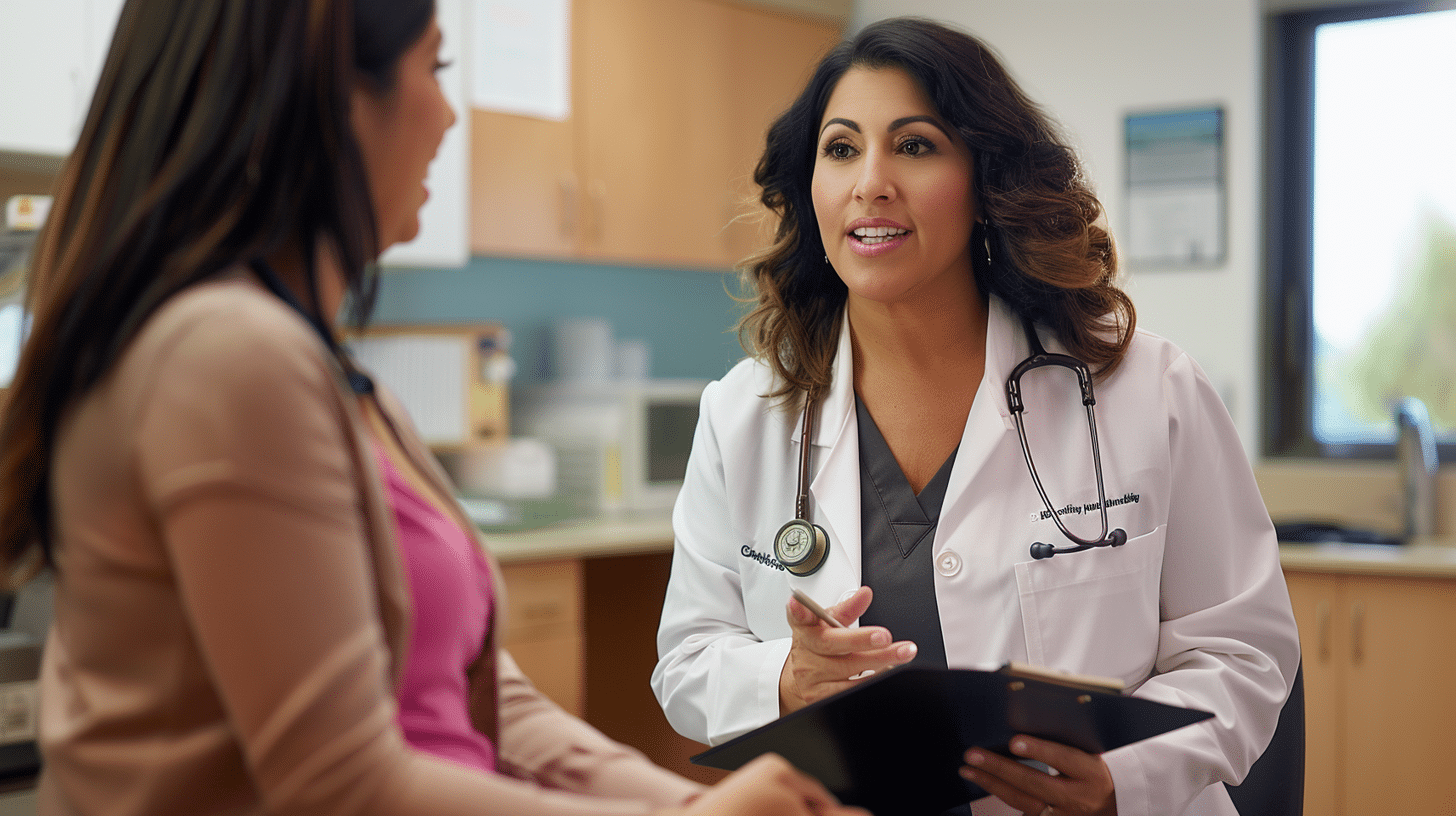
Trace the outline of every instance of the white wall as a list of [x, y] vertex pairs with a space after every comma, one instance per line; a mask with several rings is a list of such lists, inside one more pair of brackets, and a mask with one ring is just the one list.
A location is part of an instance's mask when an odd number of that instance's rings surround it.
[[851, 30], [885, 17], [910, 14], [946, 21], [978, 36], [994, 48], [1026, 91], [1058, 119], [1079, 151], [1108, 214], [1115, 238], [1125, 233], [1128, 215], [1124, 173], [1123, 122], [1127, 113], [1217, 105], [1224, 109], [1228, 228], [1226, 259], [1222, 266], [1194, 271], [1138, 268], [1125, 281], [1137, 307], [1140, 326], [1170, 338], [1198, 360], [1223, 395], [1252, 459], [1258, 447], [1258, 361], [1260, 330], [1260, 203], [1262, 45], [1260, 0], [857, 0]]

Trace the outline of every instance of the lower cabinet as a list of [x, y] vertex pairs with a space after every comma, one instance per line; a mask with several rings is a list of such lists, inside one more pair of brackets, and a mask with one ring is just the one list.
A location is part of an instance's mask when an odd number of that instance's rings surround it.
[[1456, 712], [1456, 579], [1285, 570], [1302, 643], [1306, 698], [1306, 813], [1315, 816], [1363, 816], [1376, 813], [1456, 814], [1456, 787], [1451, 781], [1450, 747]]
[[711, 784], [725, 773], [691, 764], [690, 757], [707, 747], [677, 734], [667, 722], [650, 688], [650, 676], [656, 661], [656, 633], [671, 564], [671, 552], [664, 552], [508, 563], [501, 566], [507, 601], [507, 618], [503, 644], [536, 687], [562, 707], [579, 716], [611, 738], [642, 751], [651, 760], [682, 775]]
[[585, 713], [585, 667], [583, 617], [582, 560], [573, 558], [506, 564], [500, 568], [505, 586], [506, 614], [502, 643], [537, 689], [577, 717]]

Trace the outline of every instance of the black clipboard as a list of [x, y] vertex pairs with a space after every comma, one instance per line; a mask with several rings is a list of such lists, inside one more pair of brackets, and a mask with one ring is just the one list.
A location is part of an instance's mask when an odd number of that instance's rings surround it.
[[1029, 675], [1009, 667], [996, 671], [930, 668], [906, 665], [879, 674], [850, 689], [820, 701], [692, 757], [695, 764], [734, 771], [764, 752], [778, 753], [803, 772], [817, 779], [844, 803], [863, 807], [880, 816], [934, 814], [987, 795], [984, 790], [958, 775], [965, 750], [975, 745], [1006, 754], [1011, 737], [1018, 733], [1047, 738], [1097, 754], [1210, 718], [1211, 713], [1124, 695], [1100, 685], [1043, 674]]

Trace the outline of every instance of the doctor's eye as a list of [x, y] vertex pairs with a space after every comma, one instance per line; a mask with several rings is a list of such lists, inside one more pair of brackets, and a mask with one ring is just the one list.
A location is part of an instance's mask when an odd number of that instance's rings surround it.
[[913, 158], [927, 155], [937, 152], [936, 145], [928, 139], [922, 136], [915, 135], [907, 137], [899, 142], [897, 146], [902, 153]]
[[834, 160], [844, 160], [852, 157], [856, 153], [855, 148], [843, 139], [832, 141], [825, 145], [822, 152], [825, 157]]

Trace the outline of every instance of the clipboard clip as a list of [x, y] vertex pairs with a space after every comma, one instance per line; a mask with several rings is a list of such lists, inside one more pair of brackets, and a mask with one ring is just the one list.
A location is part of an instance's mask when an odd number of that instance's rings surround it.
[[[1125, 683], [1119, 679], [1094, 675], [1077, 674], [1010, 660], [997, 671], [1013, 678], [1037, 680], [1089, 691], [1120, 693], [1125, 689]], [[1020, 690], [1025, 685], [1013, 680], [1009, 690], [1015, 691]]]

